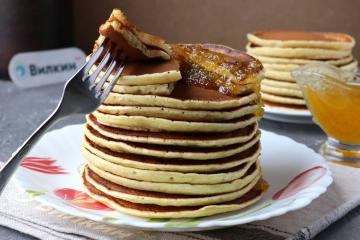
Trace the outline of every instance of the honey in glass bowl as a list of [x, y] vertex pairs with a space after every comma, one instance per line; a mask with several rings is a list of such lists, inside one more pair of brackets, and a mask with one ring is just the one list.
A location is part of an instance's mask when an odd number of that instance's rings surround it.
[[360, 167], [360, 83], [354, 80], [355, 74], [324, 63], [314, 63], [305, 65], [293, 71], [292, 76], [296, 80], [302, 91], [308, 108], [312, 113], [314, 122], [318, 124], [328, 136], [328, 140], [320, 147], [320, 153], [325, 156], [328, 160], [336, 161], [340, 161], [346, 165], [356, 166]]

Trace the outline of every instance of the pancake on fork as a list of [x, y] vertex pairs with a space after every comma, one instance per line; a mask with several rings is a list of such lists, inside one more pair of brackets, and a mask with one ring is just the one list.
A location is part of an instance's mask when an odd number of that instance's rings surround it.
[[93, 198], [120, 212], [141, 217], [168, 218], [202, 217], [241, 209], [258, 201], [264, 193], [267, 187], [262, 175], [259, 159], [261, 149], [258, 122], [263, 113], [259, 90], [262, 77], [263, 68], [260, 62], [247, 54], [224, 46], [209, 44], [176, 44], [168, 45], [162, 40], [136, 30], [120, 10], [114, 10], [108, 21], [100, 27], [100, 36], [95, 45], [95, 50], [106, 37], [126, 54], [130, 54], [130, 62], [107, 99], [98, 109], [87, 116], [81, 150], [86, 162], [80, 174], [85, 191]]

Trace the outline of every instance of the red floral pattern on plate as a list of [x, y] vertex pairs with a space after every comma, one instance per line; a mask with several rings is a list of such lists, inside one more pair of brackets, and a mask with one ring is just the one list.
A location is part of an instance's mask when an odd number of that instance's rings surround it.
[[300, 191], [308, 187], [325, 175], [325, 174], [327, 170], [323, 167], [319, 166], [317, 166], [303, 172], [299, 174], [295, 177], [282, 189], [273, 195], [272, 199], [275, 200], [279, 200], [287, 198], [296, 194]]
[[89, 195], [84, 192], [69, 188], [60, 188], [62, 189], [58, 189], [54, 190], [54, 194], [58, 197], [66, 201], [72, 205], [78, 207], [88, 209], [106, 211], [112, 211], [114, 210], [110, 208], [103, 204], [92, 199]]
[[21, 166], [28, 169], [39, 172], [47, 174], [68, 174], [65, 170], [65, 169], [60, 166], [55, 165], [56, 161], [50, 158], [38, 157], [26, 157], [24, 159], [20, 165]]

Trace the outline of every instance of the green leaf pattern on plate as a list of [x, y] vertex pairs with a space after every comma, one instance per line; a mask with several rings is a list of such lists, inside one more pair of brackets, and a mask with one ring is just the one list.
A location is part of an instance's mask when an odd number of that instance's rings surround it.
[[41, 191], [28, 189], [24, 191], [28, 194], [29, 198], [32, 198], [43, 195], [47, 192], [45, 191]]
[[145, 221], [149, 222], [160, 223], [166, 223], [163, 225], [167, 227], [178, 228], [182, 228], [195, 227], [200, 223], [199, 218], [193, 218], [181, 219], [177, 219], [163, 218], [165, 219], [158, 218], [160, 219], [154, 218], [152, 218]]
[[200, 222], [201, 224], [201, 218], [194, 218], [192, 219], [185, 219], [182, 221], [176, 220], [167, 222], [164, 226], [166, 227], [179, 228], [188, 228], [197, 227]]
[[161, 219], [163, 218], [149, 218], [151, 219], [147, 219], [146, 222], [167, 222], [171, 220], [172, 219], [167, 218]]
[[101, 220], [101, 221], [106, 222], [114, 222], [118, 220], [118, 218], [110, 217], [103, 217]]

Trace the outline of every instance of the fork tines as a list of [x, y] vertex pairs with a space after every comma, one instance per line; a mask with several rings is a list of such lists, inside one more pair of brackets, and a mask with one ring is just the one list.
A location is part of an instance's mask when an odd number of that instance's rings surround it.
[[[102, 102], [106, 98], [121, 75], [124, 69], [126, 62], [126, 57], [117, 49], [115, 44], [105, 40], [92, 55], [84, 69], [85, 75], [82, 81], [88, 81], [89, 89], [96, 98], [100, 98]], [[100, 58], [102, 59], [94, 71], [90, 74], [89, 72], [93, 66], [97, 63]], [[113, 72], [114, 72], [109, 84], [105, 89], [103, 87], [105, 83]], [[105, 73], [102, 76], [99, 81], [96, 81], [102, 71]]]

